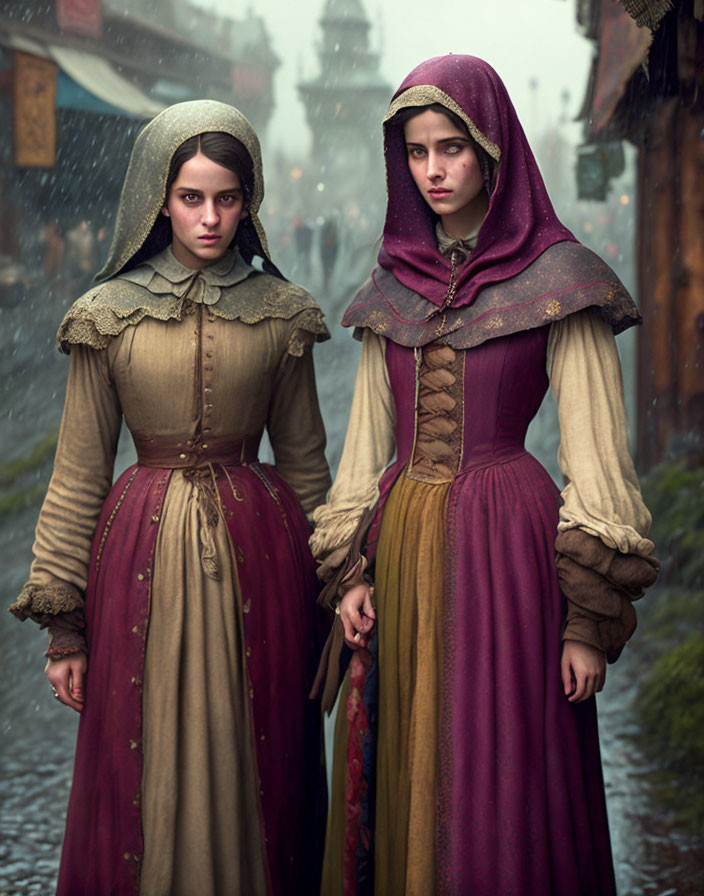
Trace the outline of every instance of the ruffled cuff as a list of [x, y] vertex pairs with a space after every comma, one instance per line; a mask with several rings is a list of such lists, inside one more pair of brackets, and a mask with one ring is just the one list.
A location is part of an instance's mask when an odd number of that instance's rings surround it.
[[71, 584], [61, 581], [56, 581], [48, 584], [26, 583], [16, 601], [10, 606], [9, 611], [15, 615], [21, 622], [30, 617], [41, 625], [46, 626], [46, 617], [84, 608], [84, 600], [78, 588]]
[[59, 660], [71, 655], [82, 652], [87, 654], [87, 647], [85, 637], [85, 616], [83, 608], [78, 608], [69, 612], [46, 616], [40, 627], [49, 629], [49, 645], [45, 655], [51, 660]]
[[561, 588], [567, 600], [567, 615], [562, 638], [581, 641], [605, 652], [609, 662], [614, 662], [635, 630], [637, 622], [632, 602], [643, 596], [644, 589], [653, 584], [660, 570], [660, 564], [655, 558], [621, 553], [608, 547], [598, 538], [576, 529], [558, 533], [556, 541], [556, 565]]

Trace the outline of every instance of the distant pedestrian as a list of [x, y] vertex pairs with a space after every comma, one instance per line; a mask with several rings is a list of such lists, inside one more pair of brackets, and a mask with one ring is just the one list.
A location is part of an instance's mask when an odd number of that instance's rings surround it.
[[59, 275], [62, 269], [65, 246], [65, 240], [61, 233], [57, 219], [51, 219], [42, 231], [42, 240], [45, 246], [44, 261], [44, 275], [47, 280], [54, 281]]
[[83, 219], [67, 231], [65, 241], [65, 276], [67, 289], [74, 294], [83, 292], [89, 286], [96, 268], [97, 259], [95, 235], [89, 221]]
[[320, 256], [323, 275], [323, 291], [326, 295], [329, 290], [331, 278], [334, 270], [339, 249], [338, 238], [338, 228], [336, 220], [333, 216], [328, 216], [323, 222], [320, 233]]
[[298, 263], [298, 269], [303, 277], [308, 278], [311, 272], [311, 253], [313, 237], [313, 226], [298, 213], [293, 220], [296, 255]]

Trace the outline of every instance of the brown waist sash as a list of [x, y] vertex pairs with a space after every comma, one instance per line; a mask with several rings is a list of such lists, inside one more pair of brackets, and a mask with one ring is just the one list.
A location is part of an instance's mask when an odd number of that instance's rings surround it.
[[240, 465], [256, 462], [260, 437], [249, 437], [242, 439], [236, 439], [220, 436], [210, 437], [203, 435], [178, 440], [171, 437], [147, 437], [137, 433], [132, 433], [137, 452], [139, 465], [170, 469], [181, 469], [198, 467], [213, 463], [232, 465]]

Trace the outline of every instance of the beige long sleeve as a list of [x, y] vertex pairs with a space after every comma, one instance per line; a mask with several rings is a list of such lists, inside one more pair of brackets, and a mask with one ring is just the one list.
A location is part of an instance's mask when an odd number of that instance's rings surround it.
[[17, 616], [38, 618], [47, 613], [52, 614], [69, 611], [82, 604], [82, 594], [86, 587], [92, 541], [103, 503], [111, 487], [114, 461], [121, 420], [121, 411], [117, 395], [109, 377], [106, 352], [75, 345], [72, 350], [64, 410], [58, 441], [53, 473], [37, 524], [30, 577], [13, 609]]
[[385, 360], [385, 339], [365, 329], [346, 437], [337, 476], [330, 492], [327, 503], [317, 508], [314, 514], [316, 528], [310, 540], [311, 548], [316, 559], [323, 560], [332, 568], [341, 564], [363, 513], [374, 505], [378, 497], [378, 481], [395, 454], [395, 411]]
[[558, 407], [561, 440], [558, 457], [565, 483], [562, 493], [563, 504], [560, 510], [558, 531], [578, 528], [601, 539], [604, 544], [621, 552], [649, 556], [654, 544], [646, 537], [650, 529], [651, 516], [644, 504], [634, 466], [627, 447], [627, 431], [619, 357], [611, 327], [592, 310], [586, 309], [552, 324], [548, 345], [548, 374]]
[[[268, 416], [267, 427], [274, 454], [276, 469], [294, 490], [305, 512], [309, 516], [325, 497], [331, 482], [329, 470], [325, 456], [326, 436], [318, 402], [311, 345], [307, 345], [300, 356], [287, 353], [279, 366]], [[309, 342], [314, 341], [311, 333]]]

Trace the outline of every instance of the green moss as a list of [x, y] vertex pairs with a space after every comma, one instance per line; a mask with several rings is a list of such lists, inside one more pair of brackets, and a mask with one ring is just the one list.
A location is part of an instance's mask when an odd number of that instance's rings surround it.
[[6, 494], [0, 495], [0, 515], [4, 515], [16, 512], [37, 504], [41, 501], [46, 491], [48, 483], [44, 480], [27, 489], [16, 489]]
[[667, 587], [650, 592], [642, 602], [636, 605], [639, 617], [638, 646], [649, 653], [654, 652], [658, 657], [665, 650], [677, 648], [693, 629], [701, 628], [704, 615], [704, 592], [680, 587]]
[[58, 438], [58, 430], [52, 430], [24, 457], [0, 465], [0, 514], [7, 515], [40, 503], [46, 491], [47, 479], [43, 468], [53, 459]]
[[[644, 482], [644, 498], [655, 520], [651, 535], [656, 545], [656, 553], [663, 562], [663, 572], [659, 586], [639, 604], [640, 636], [635, 643], [642, 668], [646, 670], [641, 678], [635, 705], [635, 713], [643, 732], [642, 745], [658, 768], [652, 775], [659, 797], [673, 809], [679, 818], [704, 833], [704, 469], [687, 470], [682, 464], [663, 464], [652, 472]], [[683, 800], [681, 795], [686, 788], [687, 798]]]
[[662, 464], [650, 473], [644, 483], [643, 490], [645, 501], [653, 516], [653, 529], [651, 535], [656, 544], [657, 553], [667, 561], [663, 571], [663, 580], [693, 588], [704, 588], [704, 469], [687, 470], [681, 463]]
[[41, 440], [27, 456], [0, 465], [0, 488], [4, 489], [15, 485], [18, 479], [36, 471], [49, 460], [53, 458], [56, 448], [58, 437], [58, 430], [52, 430]]
[[[645, 734], [648, 752], [657, 758], [660, 769], [657, 782], [661, 796], [676, 809], [680, 816], [704, 832], [704, 630], [691, 632], [682, 643], [660, 656], [642, 683], [636, 707], [636, 714]], [[682, 786], [687, 785], [687, 801], [682, 800]]]

